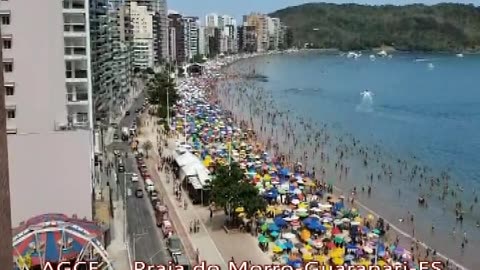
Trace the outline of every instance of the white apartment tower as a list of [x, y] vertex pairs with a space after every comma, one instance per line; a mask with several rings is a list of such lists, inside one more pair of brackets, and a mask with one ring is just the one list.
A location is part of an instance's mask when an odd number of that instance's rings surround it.
[[93, 138], [92, 99], [89, 20], [89, 0], [66, 0], [62, 1], [42, 0], [17, 0], [13, 1], [0, 1], [0, 12], [3, 44], [3, 58], [6, 93], [7, 123], [9, 160], [12, 207], [12, 226], [33, 216], [50, 212], [62, 213], [70, 215], [75, 214], [81, 217], [92, 218]]
[[154, 13], [148, 10], [148, 6], [140, 6], [135, 2], [130, 2], [130, 13], [133, 29], [133, 63], [134, 67], [142, 69], [153, 68], [154, 62], [154, 44], [153, 23], [153, 19]]
[[206, 15], [205, 20], [205, 26], [208, 28], [212, 28], [219, 27], [219, 16], [217, 14], [213, 13]]
[[183, 17], [184, 22], [184, 26], [185, 54], [187, 60], [191, 60], [192, 58], [198, 54], [199, 31], [198, 29], [199, 27], [199, 21], [198, 17]]

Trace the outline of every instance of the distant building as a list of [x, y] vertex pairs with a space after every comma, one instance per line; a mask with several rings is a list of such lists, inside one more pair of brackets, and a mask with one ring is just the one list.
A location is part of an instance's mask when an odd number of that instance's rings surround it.
[[267, 51], [270, 47], [270, 40], [268, 22], [269, 20], [267, 15], [257, 13], [253, 13], [244, 17], [244, 25], [253, 26], [255, 27], [256, 34], [257, 40], [257, 51], [262, 52]]
[[198, 54], [199, 54], [198, 50], [199, 34], [199, 21], [198, 17], [194, 17], [186, 16], [187, 17], [183, 17], [184, 30], [185, 38], [184, 36], [185, 44], [185, 50], [186, 60], [190, 61], [194, 57]]
[[147, 6], [141, 6], [136, 3], [138, 2], [130, 2], [130, 14], [132, 19], [133, 33], [133, 64], [135, 68], [145, 69], [148, 68], [153, 68], [154, 64], [154, 46], [153, 23], [153, 19], [154, 13], [148, 10]]
[[169, 28], [173, 28], [175, 30], [173, 31], [170, 30], [170, 34], [174, 33], [175, 39], [175, 48], [174, 53], [175, 51], [175, 56], [174, 61], [178, 63], [185, 63], [187, 59], [187, 57], [185, 49], [185, 28], [184, 21], [181, 14], [170, 14], [168, 15], [169, 21]]
[[214, 28], [219, 27], [219, 16], [217, 14], [213, 13], [211, 14], [206, 15], [205, 20], [205, 26], [208, 28]]
[[247, 26], [243, 26], [239, 27], [238, 40], [239, 38], [239, 50], [243, 52], [252, 53], [257, 51], [257, 33], [255, 27], [256, 26], [251, 26], [245, 25]]
[[202, 56], [204, 56], [208, 53], [206, 53], [206, 49], [208, 46], [206, 35], [205, 26], [199, 26], [198, 31], [198, 54]]

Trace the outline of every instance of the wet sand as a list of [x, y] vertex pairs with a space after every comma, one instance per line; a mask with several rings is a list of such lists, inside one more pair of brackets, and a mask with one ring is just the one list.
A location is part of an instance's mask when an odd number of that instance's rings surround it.
[[[390, 178], [382, 167], [373, 154], [365, 160], [370, 164], [366, 167], [353, 150], [363, 149], [358, 142], [356, 147], [345, 148], [345, 140], [352, 139], [347, 136], [340, 136], [331, 131], [331, 127], [297, 117], [291, 112], [279, 110], [277, 105], [269, 99], [268, 93], [264, 92], [255, 80], [238, 78], [232, 75], [252, 70], [235, 70], [235, 64], [225, 70], [232, 78], [220, 82], [215, 94], [224, 108], [230, 110], [234, 115], [237, 122], [242, 120], [250, 124], [265, 144], [270, 146], [270, 153], [283, 153], [296, 160], [303, 162], [307, 169], [314, 167], [317, 178], [327, 182], [332, 182], [346, 197], [350, 196], [350, 192], [355, 186], [357, 190], [355, 199], [382, 216], [391, 224], [404, 232], [404, 236], [409, 239], [412, 234], [422, 242], [426, 242], [440, 253], [447, 254], [451, 258], [470, 269], [475, 269], [475, 265], [480, 262], [476, 255], [476, 248], [480, 246], [474, 236], [479, 234], [479, 230], [470, 225], [457, 226], [455, 236], [453, 230], [445, 220], [450, 219], [455, 220], [455, 214], [449, 209], [439, 209], [431, 206], [423, 207], [418, 207], [415, 185], [398, 180], [394, 177]], [[460, 248], [464, 232], [468, 228], [469, 241], [464, 249]], [[370, 146], [364, 148], [365, 153], [376, 152], [379, 146]], [[369, 184], [372, 188], [371, 196], [361, 191], [361, 187], [366, 188]], [[381, 158], [391, 162], [395, 157], [384, 154]], [[409, 222], [411, 213], [414, 215], [414, 222]], [[371, 180], [367, 174], [374, 174]], [[398, 166], [394, 169], [400, 170], [402, 166]], [[435, 229], [431, 230], [433, 224]], [[412, 241], [401, 241], [405, 243]], [[401, 217], [404, 221], [400, 222]]]

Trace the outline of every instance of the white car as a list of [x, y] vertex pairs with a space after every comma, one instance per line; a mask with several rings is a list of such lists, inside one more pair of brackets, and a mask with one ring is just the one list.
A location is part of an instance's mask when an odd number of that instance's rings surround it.
[[139, 180], [138, 174], [134, 173], [133, 175], [132, 173], [131, 180], [133, 182], [138, 182]]

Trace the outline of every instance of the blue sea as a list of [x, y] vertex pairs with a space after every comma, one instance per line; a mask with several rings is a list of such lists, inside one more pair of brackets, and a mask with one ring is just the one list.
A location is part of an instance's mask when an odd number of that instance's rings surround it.
[[[447, 171], [451, 176], [451, 186], [458, 184], [458, 199], [467, 204], [464, 208], [469, 208], [480, 185], [480, 55], [457, 56], [453, 54], [417, 54], [393, 53], [393, 57], [371, 59], [367, 53], [357, 59], [349, 58], [335, 54], [307, 53], [276, 55], [254, 58], [236, 64], [239, 69], [251, 69], [269, 79], [258, 84], [269, 92], [279, 108], [287, 108], [308, 121], [327, 123], [333, 132], [339, 136], [350, 134], [365, 145], [378, 146], [392, 162], [398, 159], [406, 160], [427, 166], [434, 172]], [[391, 190], [382, 186], [381, 193], [375, 199], [363, 198], [364, 202], [374, 210], [386, 215], [388, 219], [395, 221], [407, 212], [414, 213], [421, 240], [450, 255], [469, 268], [480, 262], [473, 254], [480, 248], [480, 228], [475, 228], [475, 222], [480, 219], [480, 204], [474, 205], [474, 211], [464, 215], [469, 220], [462, 225], [455, 222], [454, 205], [437, 202], [432, 198], [429, 209], [417, 209], [417, 187], [395, 178]], [[352, 165], [354, 176], [340, 186], [348, 188], [368, 183], [359, 166]], [[468, 233], [471, 248], [459, 249], [464, 232]], [[399, 187], [413, 195], [395, 196]], [[367, 89], [372, 97], [367, 99], [360, 94]], [[430, 228], [433, 223], [436, 228], [435, 235], [431, 235]], [[459, 235], [451, 235], [453, 226]], [[434, 198], [438, 194], [429, 194]]]

